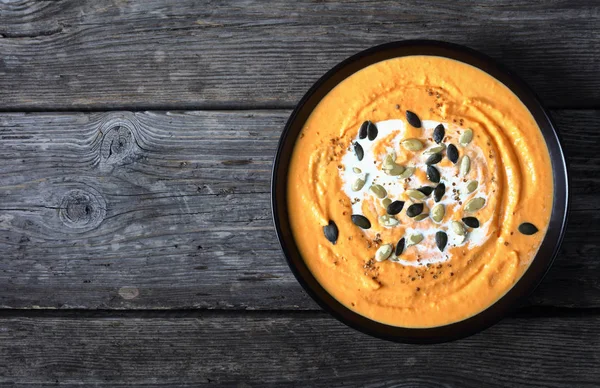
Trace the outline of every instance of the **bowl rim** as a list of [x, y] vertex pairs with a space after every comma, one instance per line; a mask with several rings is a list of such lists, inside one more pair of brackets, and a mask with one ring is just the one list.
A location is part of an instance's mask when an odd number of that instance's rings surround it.
[[[281, 135], [274, 158], [271, 182], [271, 208], [277, 236], [288, 265], [299, 283], [318, 305], [344, 324], [366, 334], [390, 341], [408, 343], [440, 343], [466, 337], [482, 331], [498, 322], [513, 310], [534, 291], [548, 271], [558, 253], [565, 234], [570, 204], [568, 168], [560, 137], [549, 115], [538, 97], [528, 85], [510, 70], [487, 55], [462, 45], [434, 40], [405, 40], [387, 43], [364, 50], [340, 62], [316, 81], [296, 106], [290, 116]], [[547, 232], [531, 264], [518, 281], [501, 297], [485, 309], [466, 319], [441, 326], [424, 328], [411, 328], [390, 325], [373, 320], [351, 310], [336, 299], [323, 288], [310, 271], [301, 256], [291, 232], [287, 209], [287, 173], [291, 156], [296, 140], [306, 120], [314, 108], [331, 89], [358, 70], [383, 60], [412, 55], [427, 55], [444, 57], [460, 61], [480, 69], [498, 80], [511, 90], [530, 111], [541, 131], [548, 149], [552, 165], [554, 188], [553, 206]]]

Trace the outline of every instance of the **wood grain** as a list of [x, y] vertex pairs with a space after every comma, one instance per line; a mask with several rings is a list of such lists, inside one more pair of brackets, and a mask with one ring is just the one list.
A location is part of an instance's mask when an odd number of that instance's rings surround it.
[[420, 38], [437, 39], [468, 45], [502, 61], [530, 83], [546, 103], [554, 107], [598, 107], [600, 103], [600, 80], [597, 66], [600, 49], [600, 6], [597, 2], [565, 0], [515, 2], [508, 0], [489, 2], [443, 0], [433, 5], [422, 1], [269, 1], [268, 5], [259, 1], [198, 2], [193, 0], [149, 0], [100, 2], [93, 0], [72, 1], [66, 0], [50, 1], [19, 0], [0, 3], [0, 100], [4, 111], [67, 109], [202, 109], [220, 107], [289, 107], [297, 102], [313, 82], [338, 62], [361, 50], [389, 41]]
[[[0, 307], [8, 308], [161, 309], [209, 308], [214, 309], [316, 309], [316, 305], [303, 292], [283, 260], [272, 225], [269, 201], [269, 186], [272, 157], [289, 111], [199, 111], [191, 112], [0, 114]], [[531, 304], [570, 307], [600, 307], [600, 244], [597, 237], [600, 232], [600, 181], [597, 176], [600, 160], [597, 151], [588, 145], [599, 141], [591, 129], [600, 127], [600, 111], [556, 111], [555, 116], [570, 155], [573, 190], [573, 210], [563, 250], [545, 281], [531, 299]]]
[[296, 386], [325, 387], [339, 386], [390, 387], [596, 387], [600, 378], [600, 320], [599, 316], [522, 319], [508, 319], [482, 333], [461, 341], [433, 346], [402, 345], [375, 339], [352, 330], [322, 313], [306, 313], [300, 314], [210, 314], [191, 317], [134, 319], [130, 318], [57, 318], [37, 319], [18, 317], [0, 319], [0, 385], [5, 386], [86, 386], [115, 387], [133, 386], [156, 387], [187, 387], [208, 385], [273, 387]]

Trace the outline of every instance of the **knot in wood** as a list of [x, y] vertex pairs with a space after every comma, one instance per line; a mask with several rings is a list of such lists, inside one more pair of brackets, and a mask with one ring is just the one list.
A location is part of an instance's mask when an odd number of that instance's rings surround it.
[[101, 157], [104, 162], [108, 164], [114, 164], [122, 161], [132, 153], [135, 145], [135, 140], [131, 129], [125, 122], [118, 122], [120, 123], [115, 123], [108, 129], [103, 138], [101, 148]]
[[65, 225], [74, 229], [79, 229], [90, 230], [98, 226], [104, 219], [106, 212], [106, 206], [103, 199], [92, 193], [80, 189], [76, 189], [68, 192], [63, 198], [59, 210], [60, 218]]

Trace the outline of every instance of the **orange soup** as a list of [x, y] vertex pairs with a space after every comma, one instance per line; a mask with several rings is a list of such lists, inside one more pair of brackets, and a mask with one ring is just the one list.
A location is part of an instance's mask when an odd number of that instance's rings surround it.
[[532, 261], [545, 234], [552, 209], [553, 189], [552, 167], [545, 141], [532, 115], [515, 94], [497, 80], [479, 69], [458, 61], [435, 56], [409, 56], [376, 63], [348, 77], [323, 98], [307, 120], [295, 145], [288, 174], [288, 208], [293, 235], [304, 259], [314, 276], [329, 293], [351, 310], [376, 321], [401, 327], [435, 327], [463, 320], [480, 312], [502, 297], [521, 277]]

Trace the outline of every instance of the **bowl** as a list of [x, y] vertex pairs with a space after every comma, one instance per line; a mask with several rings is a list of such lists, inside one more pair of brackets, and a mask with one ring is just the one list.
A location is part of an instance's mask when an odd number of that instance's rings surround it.
[[[273, 216], [277, 235], [289, 267], [306, 292], [325, 310], [340, 321], [357, 330], [382, 339], [407, 343], [438, 343], [462, 338], [481, 331], [500, 321], [532, 293], [549, 269], [558, 252], [565, 233], [569, 203], [569, 186], [567, 166], [559, 137], [547, 112], [531, 88], [511, 71], [484, 54], [466, 47], [445, 42], [422, 40], [412, 40], [388, 43], [365, 50], [345, 60], [326, 73], [309, 90], [294, 109], [282, 133], [277, 150], [272, 171], [271, 198]], [[322, 287], [310, 271], [300, 254], [291, 231], [287, 208], [287, 172], [295, 142], [308, 117], [324, 96], [342, 81], [354, 73], [374, 63], [393, 58], [412, 55], [429, 55], [450, 58], [476, 67], [500, 81], [516, 94], [531, 113], [540, 129], [547, 145], [552, 165], [554, 184], [553, 206], [547, 232], [533, 261], [523, 275], [506, 294], [486, 309], [467, 319], [442, 326], [427, 328], [408, 328], [389, 325], [372, 320], [349, 309], [339, 302]]]

